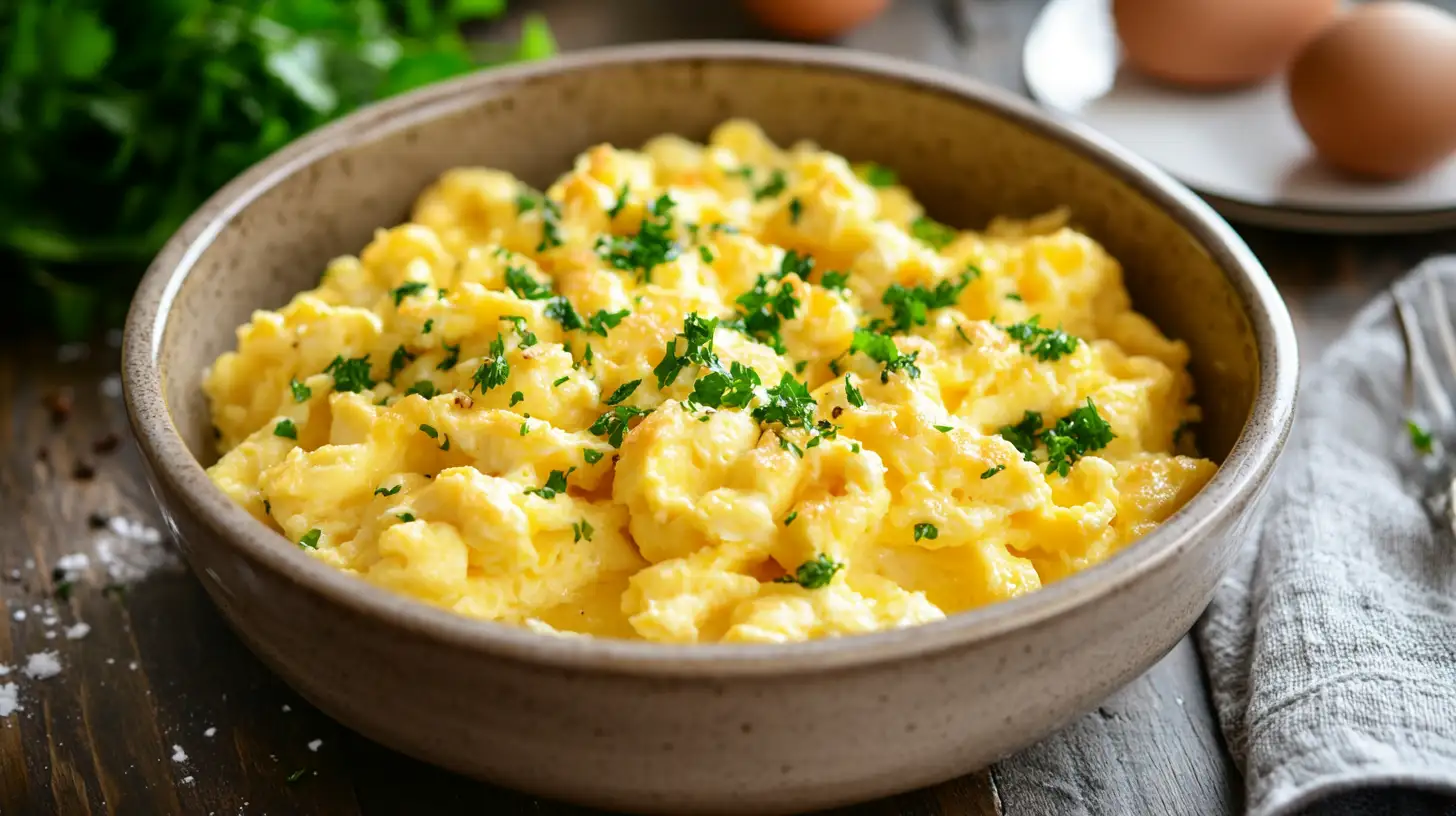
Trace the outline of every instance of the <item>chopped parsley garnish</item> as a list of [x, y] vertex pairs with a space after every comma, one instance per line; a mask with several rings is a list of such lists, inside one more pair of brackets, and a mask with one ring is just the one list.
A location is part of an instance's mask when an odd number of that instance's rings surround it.
[[507, 267], [504, 276], [506, 285], [517, 297], [527, 300], [544, 300], [554, 296], [550, 285], [541, 283], [528, 273], [524, 267], [511, 265]]
[[396, 515], [400, 522], [407, 523], [412, 522], [416, 520], [416, 516], [409, 512], [403, 512]]
[[807, 386], [796, 379], [788, 372], [784, 372], [778, 385], [767, 388], [765, 401], [751, 412], [752, 417], [760, 422], [769, 423], [777, 423], [786, 428], [812, 426], [816, 404]]
[[974, 342], [968, 337], [963, 328], [958, 322], [955, 327], [955, 330], [958, 336], [969, 346], [975, 347]]
[[446, 343], [442, 343], [442, 347], [446, 352], [445, 356], [437, 366], [437, 370], [446, 371], [452, 369], [458, 362], [460, 351], [460, 344], [453, 345]]
[[264, 498], [263, 503], [265, 514], [271, 515], [271, 502]]
[[798, 197], [793, 197], [789, 203], [788, 208], [790, 223], [794, 225], [798, 224], [803, 212], [803, 205]]
[[782, 170], [775, 169], [771, 174], [769, 179], [764, 186], [754, 191], [754, 199], [758, 201], [780, 195], [785, 191], [787, 184], [787, 179]]
[[859, 454], [861, 451], [861, 447], [860, 443], [856, 441], [851, 443], [851, 449], [852, 453]]
[[525, 436], [530, 432], [530, 428], [528, 419], [522, 421], [519, 431], [519, 436]]
[[715, 258], [711, 249], [705, 245], [699, 245], [698, 249], [700, 257], [704, 263], [710, 264], [714, 262]]
[[[759, 275], [753, 289], [739, 296], [735, 301], [742, 311], [728, 325], [769, 346], [781, 355], [786, 352], [781, 335], [782, 320], [795, 318], [800, 303], [792, 287], [780, 283], [772, 295], [768, 290], [770, 279], [764, 275]], [[807, 261], [812, 267], [812, 258]], [[787, 256], [784, 263], [789, 264]]]
[[558, 387], [563, 384], [567, 382], [570, 378], [569, 376], [563, 376], [552, 382], [554, 387]]
[[567, 477], [577, 469], [572, 467], [565, 471], [555, 470], [551, 471], [544, 487], [524, 490], [526, 494], [534, 494], [548, 500], [554, 499], [556, 495], [567, 492]]
[[954, 306], [962, 292], [972, 279], [964, 274], [955, 281], [943, 280], [932, 290], [919, 285], [909, 288], [896, 283], [888, 287], [882, 297], [882, 304], [891, 306], [894, 330], [902, 332], [910, 330], [914, 325], [926, 325], [929, 310]]
[[875, 188], [885, 188], [895, 186], [898, 182], [897, 174], [889, 168], [879, 164], [871, 162], [863, 165], [860, 174], [866, 183]]
[[971, 262], [966, 262], [964, 268], [964, 274], [969, 275], [972, 280], [979, 280], [983, 275], [982, 270], [975, 264]]
[[591, 344], [587, 343], [583, 352], [582, 361], [589, 366], [593, 363], [593, 352]]
[[297, 429], [295, 423], [290, 419], [286, 418], [281, 420], [275, 425], [273, 433], [275, 436], [285, 438], [297, 440]]
[[793, 250], [789, 250], [781, 261], [778, 273], [778, 277], [782, 278], [792, 274], [797, 276], [806, 282], [814, 269], [815, 261], [811, 254], [800, 254]]
[[1413, 421], [1408, 420], [1406, 424], [1413, 448], [1421, 454], [1431, 454], [1434, 441], [1432, 433], [1424, 429]]
[[401, 344], [393, 352], [390, 359], [388, 380], [392, 382], [397, 373], [402, 370], [411, 362], [416, 359], [416, 355], [410, 352]]
[[851, 380], [850, 375], [845, 374], [845, 391], [848, 402], [855, 407], [864, 407], [865, 401], [861, 391], [855, 386]]
[[409, 281], [390, 291], [397, 308], [401, 304], [403, 299], [406, 297], [418, 294], [429, 288], [428, 282], [420, 281]]
[[1043, 423], [1042, 416], [1039, 412], [1026, 410], [1018, 423], [1001, 427], [998, 432], [1004, 439], [1012, 444], [1021, 452], [1026, 460], [1031, 461]]
[[1023, 302], [1023, 297], [1018, 293], [1012, 292], [1014, 293], [1008, 293], [1004, 299], [1019, 302]]
[[604, 458], [604, 454], [600, 451], [592, 449], [583, 449], [583, 459], [588, 464], [595, 464]]
[[428, 318], [425, 322], [422, 327], [421, 334], [427, 334], [431, 333], [433, 326], [434, 321], [433, 318]]
[[417, 394], [427, 399], [429, 399], [436, 395], [437, 391], [433, 382], [428, 380], [421, 380], [416, 382], [406, 390], [405, 395]]
[[527, 327], [527, 320], [524, 316], [512, 315], [503, 315], [499, 319], [511, 322], [514, 329], [520, 337], [519, 344], [519, 348], [528, 348], [535, 345], [539, 342], [538, 337]]
[[914, 362], [918, 356], [918, 351], [907, 354], [901, 354], [890, 336], [866, 329], [856, 329], [850, 349], [851, 354], [861, 352], [884, 366], [881, 375], [881, 381], [887, 383], [893, 371], [902, 370], [912, 379], [918, 378], [921, 372]]
[[613, 205], [606, 213], [610, 219], [615, 219], [618, 214], [623, 210], [627, 202], [630, 189], [628, 182], [624, 181], [618, 191]]
[[1044, 362], [1057, 360], [1076, 351], [1078, 338], [1065, 332], [1059, 328], [1053, 329], [1039, 326], [1040, 315], [1036, 315], [1025, 321], [1000, 327], [1012, 340], [1016, 341], [1023, 351]]
[[515, 391], [511, 396], [509, 406], [513, 407], [525, 399], [523, 392], [519, 391]]
[[311, 398], [312, 394], [311, 388], [296, 379], [291, 379], [289, 385], [293, 400], [297, 403], [301, 403], [305, 402]]
[[426, 435], [432, 439], [438, 438], [438, 433], [437, 429], [430, 425], [426, 424], [419, 425], [419, 430], [426, 434]]
[[584, 540], [591, 542], [594, 531], [592, 525], [586, 520], [585, 519], [573, 524], [573, 544]]
[[938, 529], [934, 524], [928, 523], [916, 523], [913, 529], [914, 540], [916, 541], [937, 539], [939, 534]]
[[606, 400], [606, 405], [616, 405], [626, 400], [636, 389], [640, 385], [642, 381], [639, 379], [627, 382], [618, 387]]
[[624, 318], [630, 315], [630, 310], [623, 309], [615, 312], [609, 312], [605, 310], [599, 310], [588, 319], [584, 328], [587, 332], [606, 337], [609, 329], [616, 328]]
[[522, 192], [517, 194], [516, 201], [517, 212], [522, 215], [535, 209], [537, 202], [539, 196], [532, 191]]
[[1090, 396], [1086, 404], [1059, 420], [1054, 427], [1043, 432], [1040, 439], [1048, 450], [1047, 472], [1067, 476], [1072, 464], [1086, 454], [1106, 447], [1115, 437], [1109, 424], [1100, 415]]
[[633, 418], [644, 416], [651, 413], [651, 409], [647, 409], [626, 405], [619, 405], [603, 414], [592, 424], [588, 430], [595, 435], [606, 437], [609, 444], [614, 448], [620, 448], [629, 429], [628, 425]]
[[[718, 363], [713, 350], [713, 339], [718, 323], [718, 318], [704, 318], [695, 312], [686, 315], [683, 332], [669, 341], [662, 359], [654, 368], [659, 390], [665, 389], [673, 383], [683, 368], [690, 362], [710, 367]], [[686, 348], [684, 354], [680, 356], [676, 352], [678, 336], [685, 340]]]
[[451, 447], [450, 439], [448, 435], [449, 434], [445, 434], [441, 445], [439, 449], [443, 451], [449, 451]]
[[692, 404], [715, 408], [730, 407], [744, 408], [752, 399], [756, 388], [761, 385], [761, 380], [754, 369], [734, 360], [727, 372], [723, 371], [720, 364], [716, 366], [708, 373], [698, 378], [694, 385], [694, 390], [688, 400]]
[[561, 246], [563, 242], [559, 232], [561, 213], [559, 205], [543, 195], [540, 200], [542, 215], [542, 237], [536, 248], [537, 253], [543, 252], [553, 247]]
[[800, 564], [794, 573], [775, 579], [775, 583], [792, 583], [811, 590], [824, 588], [830, 584], [835, 574], [844, 568], [845, 564], [829, 558], [826, 554], [820, 553], [815, 558]]
[[305, 533], [298, 542], [300, 547], [310, 549], [317, 549], [321, 535], [321, 531], [317, 528], [312, 528]]
[[795, 363], [794, 370], [796, 374], [802, 374], [808, 367], [808, 360], [800, 360]]
[[544, 311], [546, 316], [559, 322], [564, 330], [574, 330], [583, 328], [582, 320], [569, 300], [563, 296], [556, 296], [549, 300]]
[[944, 433], [948, 433], [953, 429], [952, 426], [946, 425], [934, 425], [933, 428], [937, 431]]
[[844, 292], [847, 288], [848, 272], [832, 271], [828, 271], [822, 275], [819, 286], [829, 290]]
[[371, 389], [376, 385], [370, 374], [369, 355], [347, 359], [339, 355], [324, 369], [324, 373], [331, 374], [334, 380], [334, 386], [337, 391], [356, 393]]
[[998, 464], [989, 468], [981, 473], [980, 478], [983, 480], [989, 479], [1005, 469], [1007, 467], [1002, 464]]
[[600, 236], [595, 248], [598, 255], [613, 268], [624, 271], [639, 270], [643, 283], [650, 283], [652, 270], [658, 265], [672, 261], [681, 255], [682, 248], [672, 237], [673, 220], [671, 212], [676, 203], [665, 192], [649, 205], [647, 215], [640, 221], [638, 232], [631, 236]]
[[939, 250], [950, 244], [956, 238], [956, 232], [953, 228], [922, 215], [913, 220], [910, 226], [910, 234], [915, 238]]
[[791, 525], [797, 518], [799, 514], [797, 511], [793, 511], [786, 516], [784, 521], [784, 525], [787, 526]]
[[471, 387], [471, 393], [478, 387], [484, 393], [496, 387], [503, 386], [510, 377], [510, 363], [506, 360], [503, 337], [499, 333], [490, 346], [490, 357], [483, 361], [472, 376], [473, 383]]
[[293, 784], [299, 782], [303, 777], [309, 773], [307, 769], [300, 768], [290, 773], [286, 778], [286, 783]]
[[373, 495], [388, 497], [398, 494], [402, 488], [402, 484], [387, 489], [382, 487], [376, 488]]

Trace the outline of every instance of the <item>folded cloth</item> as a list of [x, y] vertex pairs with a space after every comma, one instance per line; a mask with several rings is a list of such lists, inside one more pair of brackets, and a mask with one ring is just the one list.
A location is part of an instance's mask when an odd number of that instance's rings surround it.
[[[1388, 292], [1367, 307], [1303, 380], [1294, 429], [1264, 506], [1263, 522], [1218, 590], [1197, 631], [1219, 717], [1233, 757], [1244, 772], [1250, 816], [1398, 813], [1407, 816], [1456, 813], [1456, 541], [1449, 531], [1438, 534], [1403, 463], [1412, 455], [1403, 402], [1404, 348]], [[1436, 273], [1456, 293], [1455, 255], [1430, 261], [1411, 274]]]

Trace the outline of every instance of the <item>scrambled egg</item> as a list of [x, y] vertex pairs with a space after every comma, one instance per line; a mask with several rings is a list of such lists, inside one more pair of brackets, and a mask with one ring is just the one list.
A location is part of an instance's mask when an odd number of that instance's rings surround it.
[[332, 261], [317, 285], [277, 311], [258, 311], [205, 377], [222, 457], [208, 473], [233, 500], [316, 558], [367, 581], [465, 615], [526, 626], [538, 631], [678, 642], [784, 642], [910, 626], [1031, 591], [1098, 562], [1163, 521], [1207, 482], [1216, 465], [1194, 455], [1188, 351], [1132, 309], [1117, 262], [1057, 212], [1028, 222], [996, 221], [983, 232], [959, 231], [931, 220], [887, 167], [852, 164], [809, 143], [781, 151], [751, 122], [727, 121], [702, 145], [663, 135], [636, 151], [594, 146], [544, 194], [495, 169], [452, 169], [419, 197], [409, 223], [379, 232], [359, 256]]

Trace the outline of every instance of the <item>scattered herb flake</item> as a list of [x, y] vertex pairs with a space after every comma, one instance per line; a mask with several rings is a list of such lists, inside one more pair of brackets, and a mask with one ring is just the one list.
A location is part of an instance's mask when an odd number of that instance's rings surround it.
[[860, 174], [866, 183], [875, 188], [886, 188], [895, 186], [898, 182], [897, 174], [891, 169], [877, 163], [871, 162], [862, 165]]
[[1115, 437], [1109, 424], [1099, 413], [1090, 396], [1085, 404], [1061, 419], [1051, 428], [1041, 434], [1040, 441], [1048, 448], [1047, 473], [1056, 473], [1064, 477], [1068, 475], [1071, 465], [1086, 454], [1106, 447]]
[[609, 444], [614, 448], [620, 448], [629, 429], [629, 423], [633, 418], [645, 416], [652, 410], [626, 405], [618, 405], [611, 410], [601, 415], [588, 429], [594, 435], [606, 437]]
[[308, 549], [317, 549], [321, 535], [321, 531], [317, 528], [312, 528], [305, 533], [298, 542], [300, 547]]
[[461, 347], [459, 343], [453, 345], [446, 343], [442, 343], [442, 348], [446, 351], [446, 355], [437, 366], [437, 370], [446, 371], [453, 369], [458, 362]]
[[612, 406], [617, 405], [629, 398], [641, 383], [643, 381], [639, 379], [624, 383], [614, 390], [612, 394], [605, 401], [607, 405]]
[[396, 307], [400, 306], [405, 297], [416, 295], [424, 291], [429, 288], [429, 283], [424, 281], [407, 281], [390, 292], [393, 298]]
[[785, 191], [787, 184], [787, 178], [782, 170], [774, 169], [771, 174], [769, 179], [764, 186], [754, 191], [755, 202], [780, 195]]
[[830, 584], [835, 574], [845, 568], [845, 564], [829, 558], [826, 554], [820, 553], [815, 558], [800, 564], [793, 574], [782, 576], [774, 581], [778, 583], [792, 583], [811, 590], [824, 588]]
[[521, 266], [509, 265], [506, 269], [504, 277], [505, 284], [509, 290], [519, 298], [527, 300], [545, 300], [551, 298], [554, 294], [550, 285], [540, 282]]
[[794, 225], [798, 224], [802, 216], [803, 210], [803, 205], [801, 201], [798, 197], [793, 197], [789, 203], [788, 208], [790, 223]]
[[284, 418], [275, 425], [273, 432], [274, 436], [296, 440], [297, 438], [297, 429], [295, 424], [292, 419]]
[[998, 464], [989, 468], [981, 473], [980, 478], [983, 480], [989, 479], [1006, 468], [1005, 464]]
[[853, 383], [849, 374], [845, 374], [845, 391], [848, 402], [853, 406], [858, 408], [865, 406], [865, 400], [861, 391]]
[[673, 220], [671, 212], [675, 205], [674, 200], [664, 192], [650, 204], [646, 216], [640, 221], [637, 234], [629, 236], [616, 236], [604, 235], [599, 238], [595, 247], [598, 256], [611, 267], [623, 271], [639, 271], [642, 282], [650, 284], [652, 271], [656, 266], [676, 259], [682, 253], [682, 247], [672, 238]]
[[1432, 453], [1434, 440], [1432, 433], [1426, 430], [1413, 421], [1408, 420], [1406, 424], [1413, 448], [1419, 453], [1426, 455]]
[[928, 523], [916, 523], [913, 529], [914, 540], [916, 541], [937, 539], [939, 534], [938, 529], [934, 524]]
[[588, 465], [598, 463], [604, 456], [603, 452], [592, 449], [583, 449], [583, 459]]
[[478, 387], [484, 393], [496, 387], [503, 386], [510, 377], [510, 365], [506, 358], [503, 338], [500, 334], [496, 336], [490, 347], [490, 355], [477, 369], [472, 376], [471, 393]]
[[1053, 329], [1039, 326], [1040, 315], [1035, 315], [1025, 321], [1000, 327], [1013, 340], [1018, 343], [1023, 351], [1044, 362], [1060, 360], [1064, 356], [1075, 352], [1079, 342], [1078, 338], [1065, 332], [1061, 328]]
[[630, 315], [630, 310], [623, 309], [615, 312], [609, 312], [605, 310], [599, 310], [588, 319], [585, 326], [587, 332], [604, 337], [608, 336], [608, 330], [617, 327], [623, 319]]
[[341, 355], [335, 357], [323, 371], [333, 377], [335, 390], [342, 392], [359, 393], [373, 388], [376, 383], [371, 377], [371, 368], [368, 355], [366, 354], [358, 358], [345, 358]]
[[416, 520], [416, 516], [409, 512], [402, 512], [397, 515], [397, 517], [401, 522], [406, 523], [412, 522]]
[[402, 484], [387, 489], [383, 487], [376, 488], [373, 495], [388, 497], [398, 494], [402, 488]]
[[509, 406], [513, 407], [521, 402], [525, 399], [523, 392], [519, 391], [515, 391], [511, 396]]
[[295, 403], [303, 403], [310, 399], [312, 395], [312, 391], [310, 387], [296, 379], [291, 379], [289, 384], [292, 397]]
[[525, 490], [526, 495], [533, 494], [547, 500], [554, 499], [556, 495], [567, 492], [567, 477], [577, 469], [572, 467], [566, 471], [552, 470], [549, 475], [544, 486]]
[[833, 271], [827, 271], [822, 275], [819, 286], [829, 290], [843, 292], [847, 290], [847, 283], [849, 276], [849, 272]]
[[793, 511], [786, 516], [784, 521], [784, 525], [787, 526], [791, 525], [798, 517], [798, 511]]

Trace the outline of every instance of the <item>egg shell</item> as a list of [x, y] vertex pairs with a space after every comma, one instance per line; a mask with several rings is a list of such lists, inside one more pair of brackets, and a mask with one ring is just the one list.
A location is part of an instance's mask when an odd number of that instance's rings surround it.
[[762, 25], [780, 36], [808, 40], [823, 40], [836, 38], [878, 16], [889, 5], [889, 0], [744, 0], [743, 5], [746, 11]]
[[1172, 84], [1203, 88], [1235, 87], [1267, 79], [1285, 68], [1301, 47], [1334, 18], [1338, 0], [1113, 0], [1112, 11], [1126, 62], [1147, 76]]
[[1321, 157], [1331, 165], [1356, 175], [1389, 180], [1404, 178], [1432, 168], [1456, 150], [1456, 17], [1430, 6], [1407, 2], [1376, 2], [1358, 7], [1317, 37], [1298, 57], [1289, 75], [1289, 98], [1294, 114]]

